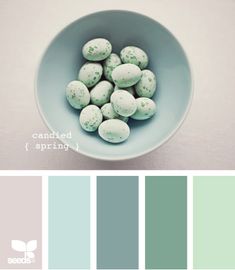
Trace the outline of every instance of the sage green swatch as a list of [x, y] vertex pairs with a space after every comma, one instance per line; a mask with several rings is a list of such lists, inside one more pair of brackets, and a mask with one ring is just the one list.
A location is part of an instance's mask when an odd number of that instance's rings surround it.
[[49, 269], [89, 269], [90, 265], [90, 178], [81, 176], [58, 176], [54, 177], [49, 177], [48, 202], [49, 206], [48, 215], [48, 220], [49, 224], [48, 231], [48, 259]]
[[145, 224], [145, 261], [146, 269], [187, 269], [187, 178], [184, 176], [151, 176], [146, 177], [145, 190], [145, 213], [146, 217]]
[[193, 193], [194, 197], [194, 213], [193, 217], [194, 219], [193, 226], [194, 230], [193, 234], [194, 242], [193, 248], [194, 252], [194, 269], [235, 269], [235, 177], [207, 176], [205, 177], [194, 177], [194, 189]]
[[138, 269], [138, 177], [132, 176], [99, 176], [97, 179], [97, 269]]

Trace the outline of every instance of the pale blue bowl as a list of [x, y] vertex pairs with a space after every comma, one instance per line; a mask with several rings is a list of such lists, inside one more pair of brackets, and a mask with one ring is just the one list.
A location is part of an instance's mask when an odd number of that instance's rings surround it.
[[[122, 160], [137, 157], [147, 153], [157, 148], [169, 139], [181, 125], [190, 107], [192, 96], [192, 82], [190, 68], [185, 52], [175, 37], [163, 26], [151, 18], [134, 12], [117, 10], [112, 10], [94, 13], [81, 18], [64, 28], [51, 42], [43, 55], [38, 71], [36, 83], [36, 98], [40, 112], [45, 122], [51, 131], [62, 133], [72, 132], [72, 139], [62, 139], [63, 142], [69, 145], [71, 149], [90, 157], [106, 160]], [[145, 121], [130, 121], [131, 133], [127, 141], [116, 145], [105, 142], [95, 134], [84, 132], [81, 128], [78, 121], [79, 111], [72, 109], [67, 102], [65, 96], [65, 86], [72, 80], [77, 79], [78, 70], [85, 61], [82, 56], [81, 51], [85, 42], [96, 37], [104, 37], [112, 43], [114, 52], [119, 53], [122, 48], [128, 45], [138, 46], [146, 51], [150, 59], [149, 67], [157, 76], [157, 91], [153, 99], [157, 102], [157, 113], [152, 119]]]

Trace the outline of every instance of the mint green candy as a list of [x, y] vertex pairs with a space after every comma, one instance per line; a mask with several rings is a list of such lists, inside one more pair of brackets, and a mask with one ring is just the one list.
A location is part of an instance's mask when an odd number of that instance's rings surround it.
[[112, 83], [108, 82], [110, 81], [102, 80], [104, 81], [101, 81], [93, 87], [90, 93], [91, 99], [91, 103], [98, 106], [101, 106], [109, 102], [111, 94], [113, 93], [113, 88], [114, 90]]
[[156, 78], [155, 74], [151, 71], [146, 69], [142, 71], [142, 76], [138, 83], [135, 86], [135, 90], [138, 96], [143, 97], [151, 98], [154, 94], [156, 90]]
[[134, 114], [137, 108], [137, 104], [135, 98], [128, 92], [124, 90], [115, 90], [111, 96], [110, 100], [114, 110], [115, 110], [116, 113], [122, 116], [128, 117]]
[[147, 67], [148, 63], [148, 57], [146, 53], [141, 49], [135, 46], [127, 46], [121, 50], [120, 56], [123, 63], [129, 63], [137, 65], [141, 69], [143, 69]]
[[79, 121], [81, 125], [81, 126], [85, 131], [92, 132], [96, 131], [100, 124], [101, 124], [103, 117], [101, 111], [97, 106], [93, 105], [89, 105], [83, 109], [80, 114]]
[[142, 97], [136, 99], [137, 105], [137, 109], [135, 113], [131, 116], [132, 119], [139, 120], [145, 120], [151, 118], [156, 112], [156, 105], [154, 101], [148, 98]]
[[129, 137], [130, 133], [130, 129], [128, 125], [124, 122], [118, 119], [109, 119], [111, 120], [106, 120], [100, 124], [102, 125], [99, 126], [98, 133], [101, 138], [108, 142], [113, 143], [120, 143], [124, 141]]
[[75, 81], [77, 80], [73, 81], [72, 81], [67, 85], [66, 90], [66, 97], [69, 103], [72, 107], [76, 109], [80, 109], [88, 105], [90, 101], [90, 94], [85, 84], [79, 81]]
[[88, 62], [84, 64], [79, 71], [78, 78], [78, 80], [82, 81], [85, 85], [89, 88], [93, 86], [99, 81], [101, 77], [103, 72], [103, 68], [101, 64], [100, 63], [96, 63]]
[[112, 74], [112, 78], [115, 84], [120, 88], [124, 87], [125, 88], [129, 87], [135, 84], [141, 79], [142, 73], [139, 67], [133, 64], [123, 64], [118, 66], [113, 70]]
[[125, 88], [120, 89], [117, 85], [115, 85], [114, 90], [115, 91], [120, 90], [124, 90], [128, 92], [132, 95], [135, 96], [135, 91], [134, 86], [132, 86]]
[[115, 53], [111, 53], [108, 57], [109, 58], [106, 58], [103, 64], [104, 74], [105, 78], [110, 81], [113, 82], [112, 75], [111, 77], [112, 73], [112, 72], [115, 68], [121, 64], [122, 64], [120, 57], [116, 54]]
[[115, 112], [111, 103], [107, 103], [105, 104], [101, 107], [101, 111], [103, 115], [103, 118], [107, 120], [110, 119], [117, 119], [121, 120], [125, 122], [128, 122], [128, 117], [126, 117], [122, 116]]
[[85, 58], [90, 61], [100, 61], [105, 59], [110, 55], [112, 50], [112, 46], [110, 42], [106, 39], [102, 38], [97, 38], [89, 41], [83, 46], [82, 51], [84, 58]]

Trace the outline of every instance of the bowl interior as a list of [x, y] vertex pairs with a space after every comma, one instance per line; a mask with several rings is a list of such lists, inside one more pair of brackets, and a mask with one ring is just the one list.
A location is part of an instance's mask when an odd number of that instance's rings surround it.
[[[191, 75], [189, 65], [183, 49], [173, 35], [161, 25], [155, 21], [145, 16], [133, 12], [123, 11], [103, 11], [86, 16], [74, 22], [61, 31], [53, 40], [48, 47], [42, 58], [38, 72], [36, 93], [39, 106], [42, 116], [51, 130], [60, 133], [72, 132], [72, 139], [63, 139], [72, 148], [86, 155], [103, 159], [123, 159], [138, 156], [151, 150], [160, 145], [173, 134], [182, 121], [187, 111], [191, 97]], [[122, 48], [128, 45], [133, 45], [138, 46], [146, 51], [150, 60], [149, 68], [157, 75], [157, 91], [153, 98], [157, 103], [157, 114], [152, 118], [146, 121], [130, 121], [131, 134], [127, 141], [123, 143], [114, 145], [106, 142], [99, 138], [96, 133], [92, 134], [83, 131], [80, 126], [78, 119], [79, 111], [72, 109], [67, 102], [65, 96], [65, 88], [69, 81], [76, 79], [80, 66], [85, 62], [81, 53], [82, 47], [86, 41], [97, 37], [103, 37], [107, 39], [112, 43], [114, 52], [119, 53]]]

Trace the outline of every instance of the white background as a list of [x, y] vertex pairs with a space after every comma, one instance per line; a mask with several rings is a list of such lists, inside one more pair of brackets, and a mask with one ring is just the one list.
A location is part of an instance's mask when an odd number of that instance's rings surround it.
[[[136, 0], [46, 0], [0, 0], [0, 169], [146, 169], [235, 169], [235, 30], [235, 0]], [[36, 143], [31, 137], [34, 132], [43, 133], [48, 131], [37, 110], [34, 97], [34, 83], [35, 71], [43, 51], [52, 38], [67, 24], [86, 14], [105, 9], [126, 9], [143, 13], [154, 18], [165, 26], [180, 40], [188, 55], [193, 68], [194, 75], [195, 92], [192, 107], [188, 116], [182, 127], [172, 139], [159, 149], [147, 155], [137, 159], [121, 162], [108, 162], [93, 160], [73, 152], [53, 151], [39, 152], [34, 150], [26, 152], [24, 148], [26, 142]]]

